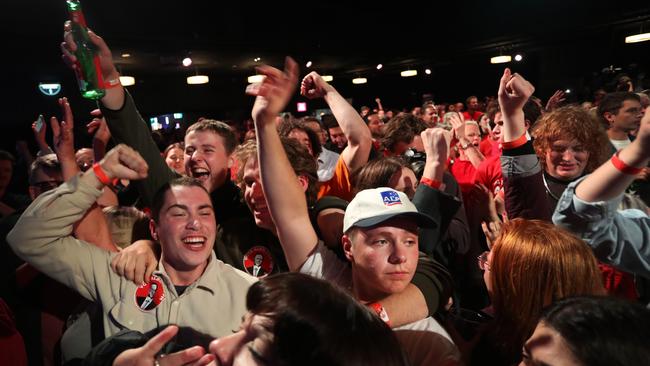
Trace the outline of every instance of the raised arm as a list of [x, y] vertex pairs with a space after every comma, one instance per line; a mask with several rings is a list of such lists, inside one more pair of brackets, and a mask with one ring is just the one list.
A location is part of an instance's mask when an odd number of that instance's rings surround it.
[[498, 94], [500, 107], [503, 118], [503, 153], [501, 157], [501, 164], [504, 183], [505, 209], [509, 218], [540, 219], [550, 221], [552, 210], [544, 188], [543, 172], [539, 159], [535, 153], [532, 142], [525, 137], [526, 130], [523, 107], [534, 91], [534, 86], [518, 74], [511, 74], [509, 69], [506, 69], [500, 81]]
[[[63, 112], [64, 118], [60, 123], [55, 116], [51, 118], [51, 127], [53, 132], [54, 148], [61, 165], [63, 181], [68, 181], [80, 172], [80, 170], [75, 160], [74, 137], [74, 122], [72, 113], [67, 98], [62, 98], [58, 100]], [[112, 240], [110, 231], [104, 215], [100, 207], [96, 202], [74, 226], [74, 233], [76, 238], [93, 244], [101, 248], [111, 251], [118, 251]]]
[[650, 160], [650, 109], [647, 109], [641, 123], [639, 133], [634, 141], [584, 179], [570, 184], [565, 191], [559, 201], [553, 216], [554, 223], [572, 232], [589, 244], [599, 260], [625, 271], [650, 278], [650, 247], [648, 239], [650, 235], [650, 218], [645, 212], [633, 209], [627, 210], [618, 210], [625, 189], [635, 178], [637, 171], [646, 166]]
[[506, 68], [500, 81], [498, 93], [498, 99], [503, 119], [503, 130], [504, 142], [508, 143], [516, 140], [522, 136], [526, 131], [523, 107], [533, 93], [535, 89], [533, 85], [518, 74], [511, 74], [510, 70]]
[[312, 72], [303, 79], [301, 86], [301, 94], [310, 99], [317, 98], [323, 98], [330, 108], [332, 112], [348, 141], [346, 148], [342, 151], [340, 156], [345, 163], [349, 171], [353, 171], [362, 166], [367, 162], [370, 150], [372, 146], [372, 137], [369, 129], [361, 117], [357, 112], [338, 92], [335, 88], [323, 80], [321, 76], [316, 72]]
[[637, 137], [632, 143], [617, 153], [613, 158], [602, 165], [580, 183], [576, 188], [575, 193], [578, 198], [587, 202], [607, 201], [623, 194], [625, 190], [637, 177], [636, 175], [646, 166], [650, 160], [650, 108], [646, 108], [645, 116], [642, 119]]
[[97, 298], [97, 280], [106, 281], [111, 272], [109, 265], [109, 256], [108, 252], [83, 242], [71, 236], [73, 226], [84, 214], [99, 196], [104, 185], [103, 181], [109, 181], [115, 178], [138, 179], [146, 176], [147, 166], [143, 159], [135, 151], [121, 144], [111, 151], [99, 164], [105, 176], [100, 179], [92, 168], [81, 175], [77, 175], [56, 189], [42, 194], [28, 207], [7, 237], [9, 243], [16, 254], [37, 269], [60, 282], [73, 288], [86, 298], [93, 300]]
[[471, 140], [468, 139], [465, 133], [465, 123], [459, 113], [455, 113], [451, 115], [450, 120], [460, 147], [464, 152], [465, 155], [472, 165], [477, 168], [485, 158], [477, 146], [474, 146]]
[[[166, 164], [154, 142], [147, 124], [140, 115], [131, 97], [118, 81], [114, 86], [106, 89], [106, 94], [101, 100], [101, 111], [105, 118], [112, 137], [116, 143], [123, 143], [135, 149], [146, 161], [149, 167], [149, 173], [146, 179], [137, 183], [138, 190], [144, 201], [145, 205], [151, 206], [153, 197], [160, 187], [176, 176]], [[102, 72], [104, 80], [119, 80], [119, 75], [112, 60], [111, 51], [103, 39], [93, 32], [89, 31], [90, 38], [97, 48]], [[77, 46], [73, 41], [69, 22], [66, 22], [64, 29], [64, 42], [60, 45], [64, 61], [74, 69], [76, 59], [73, 53]]]
[[285, 64], [285, 70], [281, 71], [269, 66], [258, 67], [258, 73], [267, 76], [263, 82], [248, 89], [248, 93], [257, 97], [251, 113], [255, 124], [258, 147], [258, 163], [262, 186], [269, 211], [275, 225], [278, 237], [283, 247], [287, 263], [291, 271], [297, 271], [317, 245], [318, 239], [311, 224], [307, 208], [307, 204], [301, 180], [297, 177], [286, 155], [275, 124], [275, 116], [282, 111], [290, 99], [297, 85], [298, 79], [298, 66], [293, 59], [287, 58]]

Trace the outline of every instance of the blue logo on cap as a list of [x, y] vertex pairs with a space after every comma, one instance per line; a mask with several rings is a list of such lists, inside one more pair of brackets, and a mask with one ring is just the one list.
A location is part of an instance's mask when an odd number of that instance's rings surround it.
[[381, 195], [384, 205], [389, 206], [400, 204], [402, 204], [401, 200], [397, 192], [393, 191], [383, 191], [385, 192], [381, 192]]

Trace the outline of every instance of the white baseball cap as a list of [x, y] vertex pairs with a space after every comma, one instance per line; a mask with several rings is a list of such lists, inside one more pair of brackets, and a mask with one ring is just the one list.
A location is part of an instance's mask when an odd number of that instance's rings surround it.
[[430, 216], [420, 213], [415, 206], [403, 192], [397, 191], [391, 188], [383, 187], [360, 191], [349, 204], [345, 212], [343, 224], [343, 233], [347, 232], [351, 227], [371, 227], [397, 216], [403, 216], [410, 217], [417, 221], [419, 227], [432, 228], [436, 226], [435, 222]]

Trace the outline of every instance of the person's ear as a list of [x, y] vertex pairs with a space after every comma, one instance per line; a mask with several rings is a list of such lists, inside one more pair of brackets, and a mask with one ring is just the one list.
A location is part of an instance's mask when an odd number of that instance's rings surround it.
[[298, 175], [298, 180], [304, 192], [308, 189], [309, 185], [309, 179], [306, 177], [302, 175], [300, 175], [299, 177]]
[[153, 219], [150, 219], [149, 223], [149, 227], [151, 235], [154, 241], [158, 241], [157, 226]]
[[604, 119], [611, 125], [613, 122], [615, 118], [615, 115], [610, 112], [604, 112], [603, 115]]
[[352, 245], [352, 241], [348, 235], [344, 234], [341, 239], [342, 244], [344, 253], [346, 257], [350, 262], [354, 263], [354, 257], [351, 250]]

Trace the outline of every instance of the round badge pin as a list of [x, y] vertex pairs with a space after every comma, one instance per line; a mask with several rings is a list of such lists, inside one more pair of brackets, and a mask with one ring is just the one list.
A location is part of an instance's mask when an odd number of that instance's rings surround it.
[[135, 302], [139, 309], [143, 311], [149, 311], [154, 309], [165, 299], [164, 290], [161, 278], [155, 275], [152, 275], [149, 282], [138, 287], [135, 293]]
[[243, 258], [243, 263], [244, 267], [248, 273], [256, 277], [261, 278], [270, 274], [274, 268], [274, 263], [273, 258], [270, 252], [266, 247], [260, 246], [255, 246], [247, 251]]

